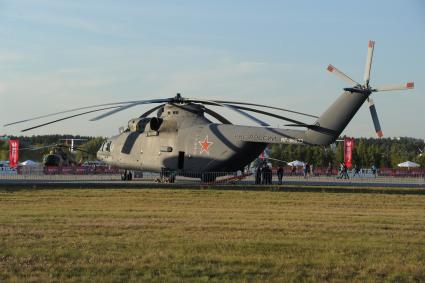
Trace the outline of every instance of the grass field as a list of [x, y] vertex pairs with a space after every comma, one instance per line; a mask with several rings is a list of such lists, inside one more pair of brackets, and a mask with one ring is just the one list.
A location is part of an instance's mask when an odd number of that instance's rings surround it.
[[398, 195], [378, 194], [270, 192], [209, 190], [125, 189], [50, 189], [46, 190], [0, 191], [0, 281], [13, 281], [136, 282], [169, 281], [173, 282], [232, 281], [274, 282], [361, 281], [425, 282], [425, 195]]

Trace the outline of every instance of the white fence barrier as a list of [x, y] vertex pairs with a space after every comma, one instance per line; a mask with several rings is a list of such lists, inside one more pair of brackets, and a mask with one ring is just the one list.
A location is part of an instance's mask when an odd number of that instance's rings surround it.
[[[412, 185], [425, 187], [425, 175], [419, 175], [411, 177], [382, 176], [366, 173], [357, 175], [349, 174], [348, 178], [341, 178], [337, 175], [325, 176], [327, 175], [315, 176], [309, 175], [305, 176], [299, 175], [283, 175], [282, 180], [280, 180], [275, 172], [271, 173], [264, 173], [259, 175], [254, 172], [210, 172], [206, 173], [196, 172], [168, 172], [158, 173], [134, 171], [130, 171], [132, 175], [131, 182], [157, 182], [187, 184], [220, 185], [232, 185], [236, 184], [251, 185], [263, 185], [295, 184], [299, 183], [319, 185], [334, 184], [357, 185], [365, 185], [369, 184], [374, 185]], [[15, 171], [2, 172], [0, 175], [0, 182], [12, 181], [21, 182], [29, 181], [46, 182], [83, 182], [112, 181], [122, 182], [122, 173], [108, 173], [66, 174], [48, 174], [41, 168], [24, 169], [18, 173]]]

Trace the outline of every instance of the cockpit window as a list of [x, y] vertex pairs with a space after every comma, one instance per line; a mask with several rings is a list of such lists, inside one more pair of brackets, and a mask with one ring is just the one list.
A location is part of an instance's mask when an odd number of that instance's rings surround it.
[[111, 146], [112, 142], [111, 141], [108, 141], [104, 142], [101, 148], [102, 151], [109, 151], [107, 152], [111, 151]]
[[109, 140], [106, 144], [105, 151], [106, 151], [110, 152], [111, 150], [111, 146], [112, 142], [110, 141]]

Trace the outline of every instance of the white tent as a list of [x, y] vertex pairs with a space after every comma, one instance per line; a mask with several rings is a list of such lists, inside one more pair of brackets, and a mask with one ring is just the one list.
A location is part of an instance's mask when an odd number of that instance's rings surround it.
[[408, 161], [398, 164], [398, 167], [412, 168], [413, 166], [413, 168], [416, 167], [420, 167], [420, 165], [414, 162]]
[[23, 162], [18, 165], [25, 166], [37, 166], [38, 164], [38, 163], [31, 160], [27, 160]]
[[288, 166], [296, 167], [300, 167], [305, 165], [305, 163], [301, 161], [295, 160], [286, 164], [290, 165]]

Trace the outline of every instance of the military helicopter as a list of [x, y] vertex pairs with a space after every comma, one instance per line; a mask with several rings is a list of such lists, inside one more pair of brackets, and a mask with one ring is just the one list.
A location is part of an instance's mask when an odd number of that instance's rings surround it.
[[[73, 154], [76, 151], [81, 151], [85, 153], [89, 153], [88, 152], [75, 146], [75, 141], [83, 141], [87, 139], [60, 139], [64, 143], [59, 143], [37, 147], [29, 147], [19, 149], [21, 150], [29, 150], [33, 151], [40, 150], [50, 149], [48, 153], [43, 156], [43, 165], [47, 167], [64, 167], [78, 164], [78, 162]], [[70, 141], [71, 145], [68, 144]]]
[[[110, 103], [81, 107], [10, 123], [5, 126], [26, 122], [61, 114], [84, 110], [85, 111], [24, 129], [26, 131], [75, 117], [101, 111], [109, 111], [89, 121], [96, 121], [136, 106], [150, 104], [159, 104], [136, 118], [130, 120], [126, 129], [121, 130], [119, 135], [107, 139], [97, 153], [98, 158], [106, 163], [126, 170], [122, 179], [131, 179], [130, 170], [138, 170], [163, 172], [163, 176], [177, 173], [184, 176], [197, 177], [205, 181], [213, 181], [217, 175], [210, 172], [234, 172], [243, 168], [260, 154], [268, 144], [279, 143], [287, 143], [311, 145], [330, 145], [336, 140], [367, 99], [377, 135], [383, 137], [375, 106], [370, 96], [373, 92], [410, 89], [414, 87], [413, 81], [406, 84], [374, 88], [370, 86], [370, 75], [375, 41], [369, 41], [363, 84], [358, 83], [332, 65], [327, 66], [329, 71], [350, 84], [334, 103], [320, 117], [279, 107], [245, 102], [201, 99], [197, 98], [184, 98], [178, 93], [175, 97]], [[238, 113], [255, 122], [260, 126], [235, 125], [225, 117], [206, 106], [219, 106]], [[289, 122], [286, 126], [303, 129], [287, 129], [275, 128], [249, 113], [260, 114]], [[267, 111], [271, 109], [316, 119], [314, 123], [306, 123]], [[220, 123], [213, 123], [206, 115], [215, 118]], [[150, 117], [156, 110], [156, 115]]]

